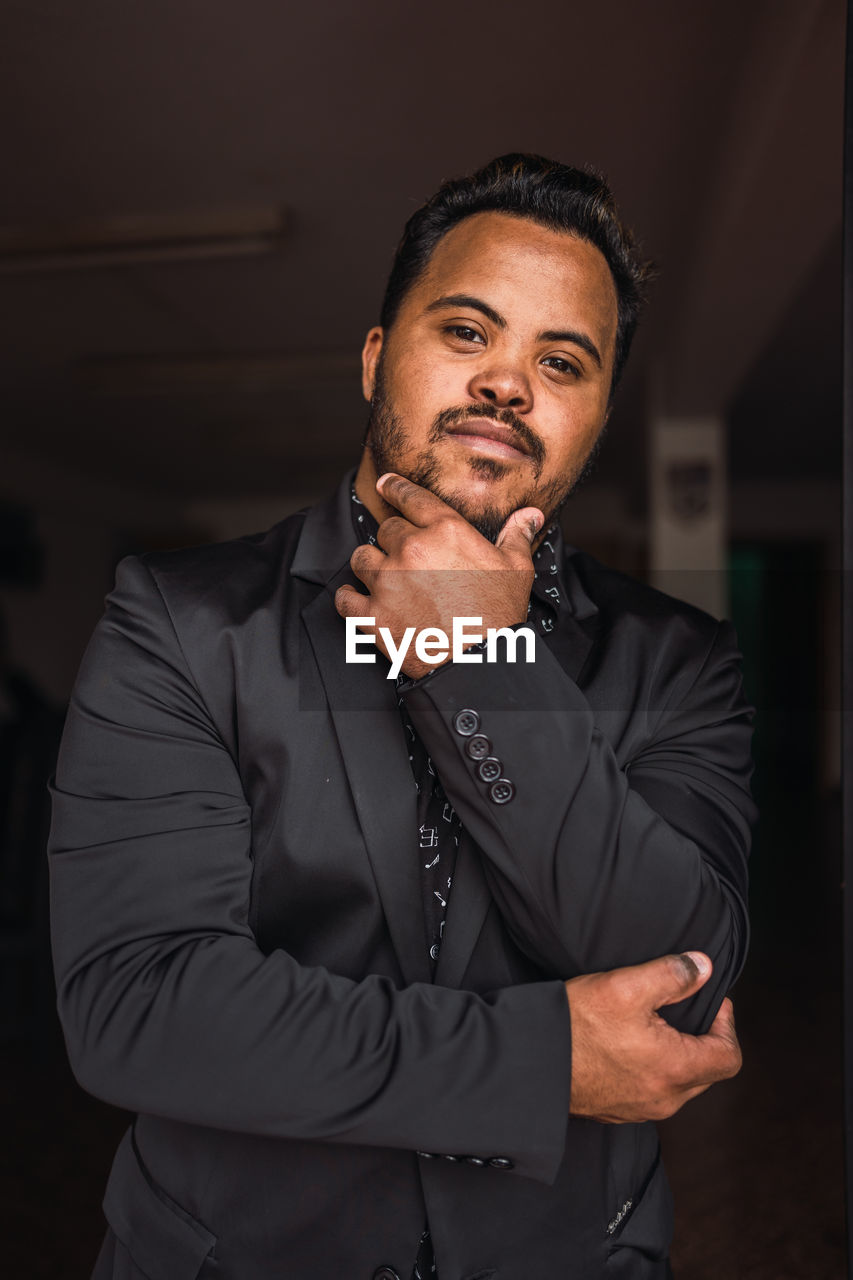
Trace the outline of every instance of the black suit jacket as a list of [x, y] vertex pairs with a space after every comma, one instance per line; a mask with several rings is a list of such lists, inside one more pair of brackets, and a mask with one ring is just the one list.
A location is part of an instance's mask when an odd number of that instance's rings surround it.
[[[571, 1036], [563, 979], [692, 947], [708, 951], [716, 962], [712, 982], [676, 1015], [686, 1029], [705, 1027], [744, 959], [750, 713], [743, 701], [732, 629], [569, 551], [565, 566], [572, 616], [531, 664], [446, 665], [407, 693], [409, 712], [465, 825], [435, 984], [430, 984], [418, 865], [414, 859], [415, 791], [388, 664], [345, 665], [343, 624], [332, 603], [354, 546], [347, 479], [329, 503], [283, 522], [267, 533], [230, 543], [125, 561], [80, 671], [56, 774], [51, 848], [54, 949], [60, 1009], [73, 1068], [86, 1090], [139, 1114], [118, 1152], [105, 1197], [113, 1274], [154, 1280], [370, 1279], [383, 1265], [407, 1280], [426, 1212], [443, 1280], [664, 1275], [671, 1221], [654, 1127], [569, 1121]], [[473, 709], [516, 795], [496, 805], [468, 755], [455, 716]]]

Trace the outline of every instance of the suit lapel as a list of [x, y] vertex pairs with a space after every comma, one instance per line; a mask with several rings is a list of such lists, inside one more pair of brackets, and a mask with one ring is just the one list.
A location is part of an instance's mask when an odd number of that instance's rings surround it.
[[577, 552], [575, 548], [567, 546], [563, 569], [560, 580], [569, 608], [563, 611], [559, 626], [546, 636], [546, 643], [568, 676], [579, 683], [598, 630], [599, 620], [598, 608], [587, 592], [579, 572], [576, 560]]
[[597, 615], [583, 620], [573, 617], [561, 621], [561, 625], [545, 638], [546, 643], [567, 675], [578, 683], [592, 648], [597, 628]]
[[[324, 588], [301, 613], [324, 687], [364, 840], [391, 937], [406, 982], [430, 981], [418, 863], [413, 853], [417, 823], [416, 792], [393, 682], [386, 679], [384, 664], [346, 664], [344, 646], [344, 625], [334, 606], [334, 591], [345, 582], [360, 586], [349, 570], [348, 560], [355, 543], [351, 526], [340, 529], [340, 507], [327, 512], [320, 530], [325, 546], [312, 545], [314, 529], [307, 527], [300, 548], [300, 576], [326, 579]], [[316, 556], [332, 553], [339, 559], [333, 573]], [[344, 513], [349, 521], [349, 481], [346, 482]], [[338, 539], [329, 536], [337, 523]]]

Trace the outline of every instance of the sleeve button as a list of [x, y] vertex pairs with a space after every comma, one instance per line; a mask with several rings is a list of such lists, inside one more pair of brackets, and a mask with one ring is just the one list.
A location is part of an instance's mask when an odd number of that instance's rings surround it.
[[500, 778], [489, 787], [489, 794], [492, 801], [496, 804], [505, 804], [512, 800], [515, 793], [515, 788], [513, 783], [505, 778]]
[[502, 1157], [491, 1157], [488, 1162], [489, 1166], [497, 1169], [508, 1170], [514, 1168], [514, 1161], [508, 1158]]
[[472, 760], [482, 760], [490, 754], [492, 747], [490, 740], [484, 734], [476, 734], [468, 739], [465, 747], [466, 753]]
[[486, 1159], [474, 1156], [467, 1156], [465, 1159], [468, 1164], [479, 1167], [485, 1167], [487, 1163]]
[[452, 1154], [445, 1154], [443, 1158], [448, 1161], [456, 1163], [460, 1162], [464, 1158], [460, 1156]]
[[466, 708], [459, 711], [455, 716], [453, 722], [455, 731], [461, 736], [466, 737], [470, 737], [476, 733], [480, 723], [480, 718], [477, 712], [470, 708]]
[[486, 758], [482, 759], [478, 767], [477, 772], [482, 781], [489, 783], [493, 782], [500, 778], [503, 767], [502, 763], [497, 757], [491, 756], [486, 756]]

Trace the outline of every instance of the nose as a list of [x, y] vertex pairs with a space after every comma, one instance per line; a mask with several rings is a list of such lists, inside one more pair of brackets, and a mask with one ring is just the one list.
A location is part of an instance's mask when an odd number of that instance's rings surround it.
[[473, 375], [469, 384], [469, 392], [473, 399], [482, 403], [489, 403], [498, 408], [508, 407], [518, 413], [528, 412], [532, 407], [533, 398], [531, 384], [523, 368], [508, 357], [498, 362], [482, 368]]

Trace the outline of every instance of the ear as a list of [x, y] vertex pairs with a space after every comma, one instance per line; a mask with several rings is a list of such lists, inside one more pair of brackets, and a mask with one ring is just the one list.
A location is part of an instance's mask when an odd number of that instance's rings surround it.
[[364, 397], [368, 402], [372, 399], [375, 383], [375, 373], [384, 338], [384, 332], [381, 326], [375, 326], [368, 331], [362, 353], [362, 388]]

